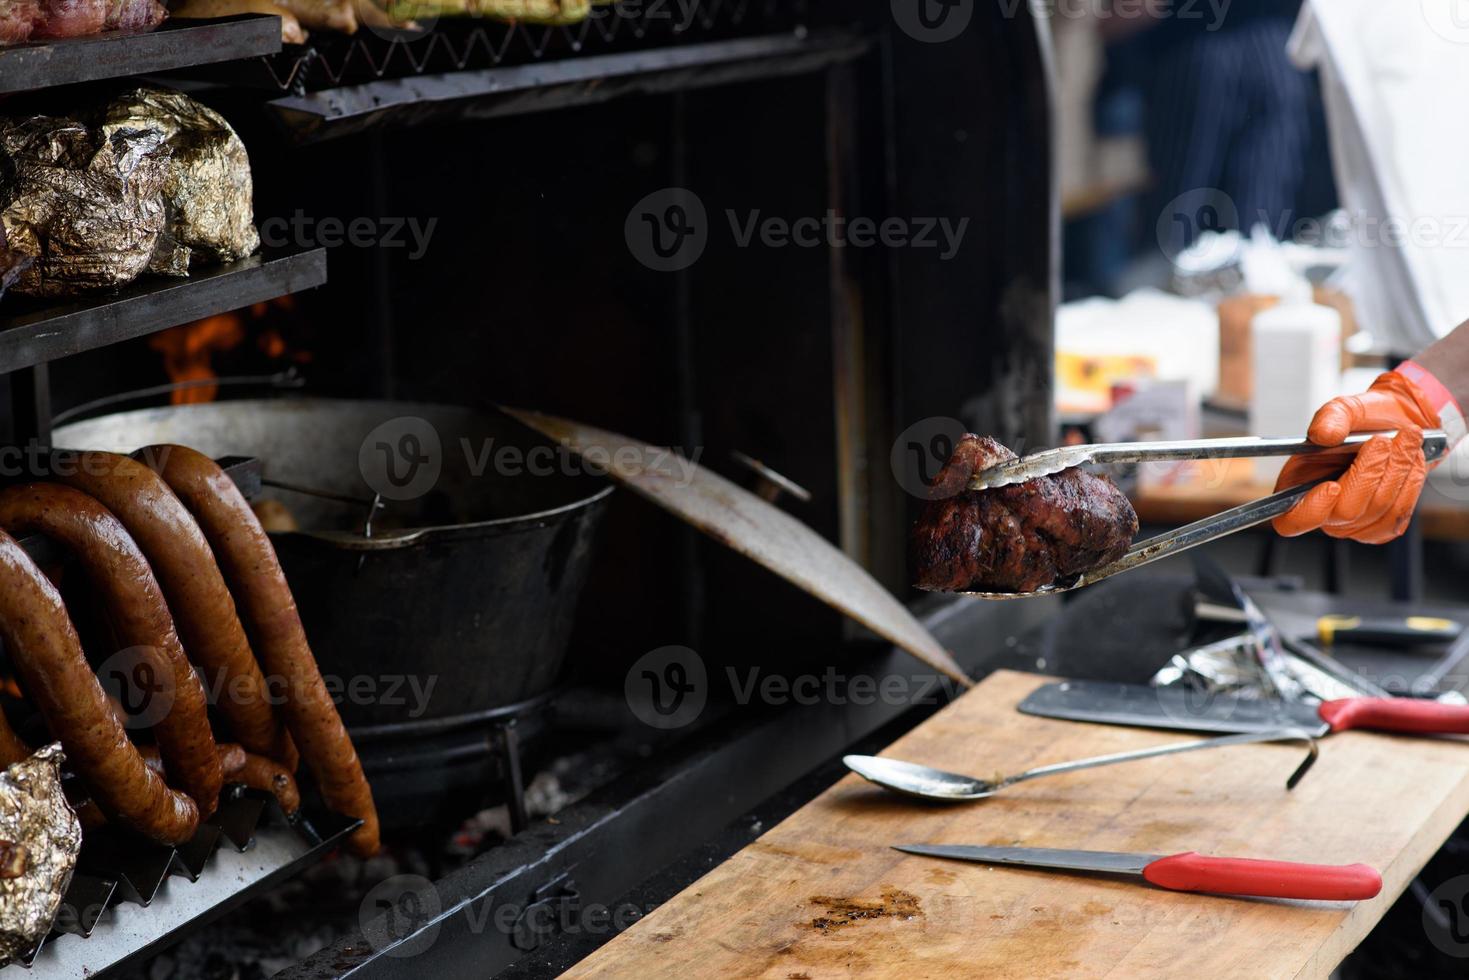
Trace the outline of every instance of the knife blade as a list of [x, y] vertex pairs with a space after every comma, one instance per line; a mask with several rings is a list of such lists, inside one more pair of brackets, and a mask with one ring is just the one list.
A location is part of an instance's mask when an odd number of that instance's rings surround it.
[[1018, 706], [1021, 712], [1042, 717], [1140, 727], [1223, 733], [1254, 732], [1295, 726], [1317, 737], [1353, 729], [1404, 734], [1469, 734], [1469, 706], [1448, 704], [1423, 699], [1354, 697], [1313, 704], [1275, 700], [1247, 699], [1186, 688], [1085, 681], [1064, 681], [1040, 686]]
[[1210, 857], [1191, 852], [1168, 855], [1002, 846], [906, 844], [893, 845], [896, 850], [916, 855], [991, 864], [1137, 876], [1158, 887], [1168, 890], [1254, 897], [1334, 901], [1366, 900], [1375, 897], [1383, 886], [1379, 872], [1366, 864], [1322, 865], [1254, 859]]

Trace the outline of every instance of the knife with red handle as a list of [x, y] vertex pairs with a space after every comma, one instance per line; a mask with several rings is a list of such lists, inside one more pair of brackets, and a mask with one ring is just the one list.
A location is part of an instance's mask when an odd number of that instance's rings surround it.
[[895, 845], [895, 849], [911, 854], [992, 864], [1021, 866], [1061, 870], [1134, 875], [1167, 890], [1251, 897], [1333, 901], [1371, 900], [1382, 888], [1381, 874], [1367, 864], [1321, 865], [1254, 859], [1210, 857], [1191, 852], [1163, 855], [1019, 847], [913, 844]]
[[1299, 728], [1318, 738], [1332, 733], [1356, 729], [1403, 734], [1469, 734], [1469, 706], [1448, 704], [1429, 699], [1354, 697], [1317, 704], [1203, 695], [1181, 688], [1077, 680], [1043, 684], [1022, 701], [1018, 710], [1028, 714], [1078, 721], [1222, 733], [1244, 733]]
[[1431, 700], [1412, 698], [1383, 698], [1357, 697], [1323, 702], [1318, 709], [1318, 714], [1333, 732], [1360, 729], [1397, 733], [1438, 734], [1469, 734], [1469, 706], [1446, 704]]

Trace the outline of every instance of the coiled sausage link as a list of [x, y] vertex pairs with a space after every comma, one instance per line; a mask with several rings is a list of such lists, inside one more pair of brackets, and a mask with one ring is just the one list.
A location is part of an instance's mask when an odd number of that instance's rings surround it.
[[0, 638], [30, 700], [36, 705], [102, 809], [118, 821], [147, 836], [164, 843], [175, 844], [191, 839], [199, 820], [199, 810], [186, 794], [170, 790], [158, 775], [149, 770], [114, 714], [101, 686], [91, 671], [59, 593], [14, 539], [0, 531]]
[[251, 752], [275, 758], [291, 770], [298, 759], [290, 738], [268, 701], [265, 680], [252, 653], [231, 596], [204, 535], [190, 513], [158, 475], [144, 465], [125, 456], [103, 452], [55, 453], [52, 466], [59, 480], [94, 497], [120, 520], [146, 557], [162, 589], [187, 655], [203, 672], [207, 683], [220, 685], [216, 705], [228, 723], [235, 740]]
[[208, 456], [183, 446], [163, 445], [140, 449], [139, 456], [156, 469], [198, 521], [234, 594], [266, 673], [285, 680], [286, 695], [282, 707], [286, 722], [329, 807], [364, 821], [348, 840], [350, 850], [365, 856], [379, 850], [378, 818], [370, 789], [352, 743], [312, 654], [291, 592], [271, 542], [236, 485]]
[[78, 490], [55, 484], [29, 484], [0, 490], [0, 527], [15, 535], [38, 533], [58, 542], [75, 556], [101, 602], [121, 648], [133, 648], [152, 663], [154, 678], [145, 678], [154, 709], [163, 711], [153, 727], [170, 784], [189, 793], [205, 818], [216, 810], [223, 777], [209, 723], [206, 693], [184, 652], [161, 591], [142, 552], [118, 520], [96, 500]]
[[299, 790], [292, 775], [277, 763], [265, 757], [247, 753], [242, 764], [227, 776], [227, 781], [233, 783], [237, 782], [251, 788], [271, 793], [276, 799], [285, 815], [292, 816], [299, 810], [300, 804]]
[[[218, 758], [227, 783], [238, 784], [270, 793], [275, 796], [285, 815], [292, 816], [299, 810], [300, 802], [299, 790], [293, 776], [278, 763], [268, 758], [248, 753], [238, 744], [228, 743], [218, 746]], [[156, 772], [163, 774], [163, 763], [156, 749], [146, 745], [141, 751], [147, 765]]]

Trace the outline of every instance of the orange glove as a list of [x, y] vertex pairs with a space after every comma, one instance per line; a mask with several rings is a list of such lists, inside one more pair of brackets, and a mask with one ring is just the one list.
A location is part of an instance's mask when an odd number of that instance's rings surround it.
[[1381, 374], [1365, 394], [1336, 397], [1317, 411], [1307, 432], [1310, 441], [1323, 446], [1338, 446], [1349, 433], [1398, 429], [1396, 438], [1375, 437], [1362, 446], [1352, 462], [1349, 455], [1322, 453], [1289, 458], [1276, 483], [1277, 490], [1337, 474], [1350, 462], [1344, 474], [1310, 490], [1290, 511], [1274, 519], [1273, 526], [1282, 536], [1297, 536], [1319, 528], [1329, 536], [1380, 545], [1399, 536], [1406, 530], [1429, 470], [1422, 449], [1422, 429], [1440, 427], [1440, 413], [1427, 393], [1402, 370]]

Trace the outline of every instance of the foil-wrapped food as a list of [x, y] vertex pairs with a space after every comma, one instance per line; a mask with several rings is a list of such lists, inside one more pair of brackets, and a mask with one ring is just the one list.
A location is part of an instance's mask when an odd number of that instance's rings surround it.
[[4, 232], [3, 225], [0, 225], [0, 298], [4, 293], [34, 261], [32, 257], [9, 247], [7, 237]]
[[29, 950], [50, 930], [65, 891], [69, 885], [81, 843], [81, 827], [62, 790], [60, 772], [63, 755], [60, 744], [53, 744], [0, 772], [0, 966]]
[[185, 277], [194, 265], [235, 261], [254, 252], [260, 244], [253, 222], [253, 188], [247, 154], [242, 142], [220, 115], [178, 92], [141, 86], [67, 117], [39, 115], [0, 118], [0, 223], [6, 252], [30, 263], [15, 276], [13, 290], [24, 295], [52, 297], [124, 285], [146, 272]]

